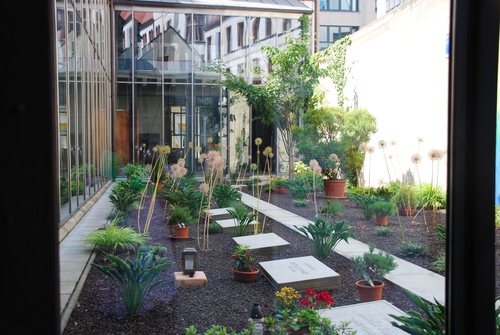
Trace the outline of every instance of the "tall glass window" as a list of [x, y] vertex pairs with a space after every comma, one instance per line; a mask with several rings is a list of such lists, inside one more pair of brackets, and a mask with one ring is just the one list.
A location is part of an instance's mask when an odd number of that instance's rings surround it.
[[324, 50], [331, 45], [336, 41], [348, 35], [353, 33], [359, 29], [359, 27], [353, 27], [331, 26], [320, 26], [320, 50]]
[[320, 3], [320, 10], [323, 11], [357, 11], [359, 10], [358, 3], [359, 0], [321, 0]]

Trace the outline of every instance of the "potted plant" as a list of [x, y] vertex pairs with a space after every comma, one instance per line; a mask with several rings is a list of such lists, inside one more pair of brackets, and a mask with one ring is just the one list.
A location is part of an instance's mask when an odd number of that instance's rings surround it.
[[285, 194], [286, 192], [287, 179], [282, 178], [280, 177], [276, 177], [278, 178], [273, 178], [271, 182], [271, 186], [274, 193], [279, 194]]
[[249, 246], [241, 245], [236, 245], [233, 253], [231, 257], [234, 261], [232, 269], [234, 279], [239, 282], [249, 283], [254, 281], [260, 270], [253, 266], [254, 259], [250, 253]]
[[382, 300], [382, 290], [384, 286], [383, 277], [395, 269], [398, 265], [392, 255], [386, 252], [382, 252], [374, 253], [375, 247], [373, 244], [369, 244], [369, 251], [364, 253], [362, 256], [351, 257], [350, 259], [354, 267], [354, 271], [357, 273], [359, 280], [355, 283], [360, 297], [360, 302], [365, 302], [378, 300]]
[[249, 212], [247, 206], [240, 202], [232, 202], [232, 208], [227, 208], [227, 212], [231, 215], [235, 223], [235, 228], [238, 236], [244, 236], [246, 233], [248, 228], [254, 221], [258, 214], [256, 213]]
[[397, 192], [394, 195], [391, 200], [395, 203], [398, 208], [400, 215], [411, 216], [414, 214], [415, 210], [419, 203], [416, 192], [412, 185], [405, 184], [401, 184], [398, 188]]
[[390, 201], [377, 201], [370, 205], [369, 207], [375, 214], [376, 220], [376, 224], [385, 226], [387, 224], [388, 216], [396, 214], [396, 210], [397, 210], [395, 203]]
[[329, 161], [333, 162], [333, 167], [323, 169], [322, 171], [324, 190], [326, 198], [345, 198], [345, 191], [347, 180], [343, 179], [343, 175], [340, 166], [340, 159], [336, 154], [332, 153], [329, 157]]
[[187, 206], [174, 205], [172, 208], [170, 215], [167, 220], [171, 228], [171, 233], [170, 238], [177, 239], [185, 239], [189, 238], [189, 231], [190, 225], [197, 223], [197, 218], [195, 218], [191, 215]]

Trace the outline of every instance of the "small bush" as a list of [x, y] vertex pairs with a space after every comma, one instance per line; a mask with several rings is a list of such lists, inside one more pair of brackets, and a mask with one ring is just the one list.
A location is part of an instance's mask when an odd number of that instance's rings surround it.
[[295, 207], [307, 207], [307, 200], [305, 199], [296, 199], [298, 200], [293, 200], [293, 203]]
[[325, 205], [321, 207], [321, 213], [326, 214], [324, 215], [331, 216], [338, 215], [342, 214], [344, 210], [344, 206], [343, 203], [338, 200], [329, 201], [329, 199]]
[[437, 272], [442, 274], [445, 273], [446, 265], [446, 261], [445, 254], [443, 253], [439, 255], [436, 261], [432, 262], [430, 265], [431, 269], [432, 269]]
[[94, 245], [99, 250], [105, 252], [116, 252], [116, 250], [121, 249], [127, 250], [134, 249], [137, 245], [142, 245], [149, 240], [148, 236], [137, 232], [132, 228], [118, 226], [115, 220], [111, 222], [107, 228], [95, 231], [85, 236], [83, 240], [84, 244]]
[[400, 250], [402, 256], [409, 257], [418, 257], [425, 256], [427, 253], [426, 246], [422, 244], [418, 243], [407, 242], [402, 245], [402, 246]]
[[223, 228], [219, 224], [215, 222], [211, 222], [209, 225], [209, 229], [208, 230], [209, 234], [218, 234], [223, 232]]
[[241, 193], [235, 188], [228, 184], [218, 184], [213, 187], [212, 196], [213, 199], [219, 208], [225, 208], [230, 206], [233, 202], [237, 201], [241, 201]]
[[386, 226], [379, 226], [375, 228], [376, 234], [382, 236], [387, 236], [392, 235], [393, 231], [394, 230], [390, 227]]

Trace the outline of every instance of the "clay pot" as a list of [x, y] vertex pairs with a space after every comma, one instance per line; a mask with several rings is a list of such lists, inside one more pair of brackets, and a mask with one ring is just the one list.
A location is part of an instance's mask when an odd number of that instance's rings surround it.
[[369, 285], [366, 280], [358, 280], [356, 283], [356, 288], [357, 286], [360, 302], [364, 302], [377, 301], [382, 299], [382, 295], [384, 284], [382, 281], [377, 280], [373, 280], [374, 286]]
[[250, 283], [255, 281], [256, 277], [260, 271], [259, 269], [251, 267], [252, 271], [238, 271], [236, 266], [232, 268], [233, 274], [233, 276], [236, 281], [246, 283]]
[[347, 180], [336, 180], [325, 179], [323, 180], [325, 196], [327, 198], [345, 198], [345, 191]]

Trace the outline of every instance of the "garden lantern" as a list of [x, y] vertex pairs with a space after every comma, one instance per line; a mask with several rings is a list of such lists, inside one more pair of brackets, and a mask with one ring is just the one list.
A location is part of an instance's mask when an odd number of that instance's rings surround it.
[[183, 252], [182, 253], [182, 258], [183, 274], [188, 275], [193, 278], [195, 271], [196, 273], [197, 265], [197, 252], [195, 248], [184, 248]]

